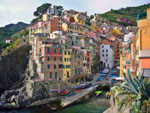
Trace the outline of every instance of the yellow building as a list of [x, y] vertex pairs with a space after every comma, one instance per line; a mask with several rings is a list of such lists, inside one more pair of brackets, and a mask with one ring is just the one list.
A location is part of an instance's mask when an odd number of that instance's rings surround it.
[[63, 64], [64, 68], [63, 69], [63, 80], [69, 80], [71, 76], [71, 57], [72, 49], [64, 49], [63, 56]]
[[139, 46], [139, 69], [142, 74], [142, 71], [144, 71], [144, 76], [150, 77], [149, 72], [150, 74], [150, 8], [148, 9], [147, 10], [147, 17], [145, 19], [139, 20], [138, 21], [138, 30]]
[[139, 50], [142, 51], [150, 50], [150, 8], [148, 9], [147, 10], [147, 18], [146, 19], [138, 20], [138, 29], [139, 27], [138, 31], [139, 43]]
[[43, 17], [43, 21], [48, 21], [48, 14], [44, 14], [42, 15]]
[[83, 15], [79, 13], [78, 13], [74, 15], [75, 22], [81, 24], [85, 25], [85, 19]]
[[123, 71], [124, 73], [123, 66], [123, 54], [121, 54], [120, 57], [120, 77], [123, 77]]
[[86, 30], [85, 28], [84, 30], [84, 25], [79, 24], [75, 23], [63, 23], [62, 26], [62, 30], [66, 32], [70, 32], [68, 33], [73, 32], [78, 32], [76, 33], [80, 34], [84, 35]]

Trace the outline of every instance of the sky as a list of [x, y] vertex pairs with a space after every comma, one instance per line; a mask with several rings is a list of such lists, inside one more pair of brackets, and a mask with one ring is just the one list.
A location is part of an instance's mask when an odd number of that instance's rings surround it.
[[50, 3], [54, 5], [62, 5], [66, 10], [69, 9], [73, 9], [79, 11], [87, 11], [89, 16], [90, 15], [96, 13], [103, 13], [110, 10], [111, 9], [118, 9], [123, 7], [136, 6], [142, 5], [148, 3], [150, 3], [150, 0], [0, 0], [0, 27], [2, 27], [8, 24], [13, 23], [21, 22], [30, 23], [30, 21], [34, 18], [33, 13], [36, 9], [36, 8], [44, 3]]

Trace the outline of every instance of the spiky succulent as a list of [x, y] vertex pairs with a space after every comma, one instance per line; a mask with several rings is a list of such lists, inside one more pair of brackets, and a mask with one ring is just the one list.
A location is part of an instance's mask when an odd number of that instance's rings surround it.
[[123, 106], [123, 105], [127, 104], [128, 101], [129, 103], [129, 97], [131, 97], [130, 100], [132, 104], [132, 107], [131, 112], [135, 113], [137, 112], [139, 113], [140, 110], [144, 101], [144, 100], [148, 100], [150, 96], [150, 85], [149, 81], [148, 81], [144, 78], [143, 73], [141, 76], [137, 76], [135, 72], [135, 77], [133, 78], [129, 70], [128, 71], [128, 76], [126, 75], [124, 75], [125, 81], [126, 82], [122, 83], [120, 87], [125, 90], [118, 95], [125, 95], [125, 97], [122, 101], [120, 105], [120, 110]]

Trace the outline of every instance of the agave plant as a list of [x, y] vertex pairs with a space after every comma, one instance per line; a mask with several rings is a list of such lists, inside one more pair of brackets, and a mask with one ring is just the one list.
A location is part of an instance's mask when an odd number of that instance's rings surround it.
[[132, 104], [132, 107], [131, 112], [134, 113], [139, 113], [145, 100], [149, 100], [150, 98], [150, 85], [149, 81], [148, 81], [144, 78], [143, 73], [141, 76], [137, 76], [135, 72], [135, 77], [133, 78], [129, 70], [128, 71], [128, 76], [124, 75], [125, 81], [125, 82], [121, 84], [121, 88], [125, 91], [119, 94], [120, 95], [125, 95], [125, 97], [121, 102], [120, 107], [120, 111], [123, 106], [124, 105], [130, 104], [129, 103], [129, 99]]

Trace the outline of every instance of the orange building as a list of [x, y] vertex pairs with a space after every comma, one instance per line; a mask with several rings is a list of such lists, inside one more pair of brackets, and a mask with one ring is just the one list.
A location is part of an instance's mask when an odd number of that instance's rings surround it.
[[122, 54], [120, 56], [120, 77], [123, 77], [123, 73], [126, 73], [124, 74], [128, 75], [128, 71], [129, 69], [133, 77], [135, 75], [135, 71], [136, 61], [135, 63], [136, 59], [136, 37], [133, 35], [129, 36], [131, 35], [128, 35], [127, 38], [124, 39], [124, 41], [122, 45]]
[[51, 33], [55, 31], [57, 31], [61, 30], [62, 26], [61, 28], [61, 18], [59, 17], [53, 17], [52, 19], [51, 17], [49, 21], [48, 19], [48, 32]]
[[146, 19], [138, 20], [138, 30], [139, 46], [139, 69], [141, 73], [144, 69], [144, 74], [145, 76], [149, 76], [150, 78], [150, 8], [148, 9], [147, 10], [147, 17]]

